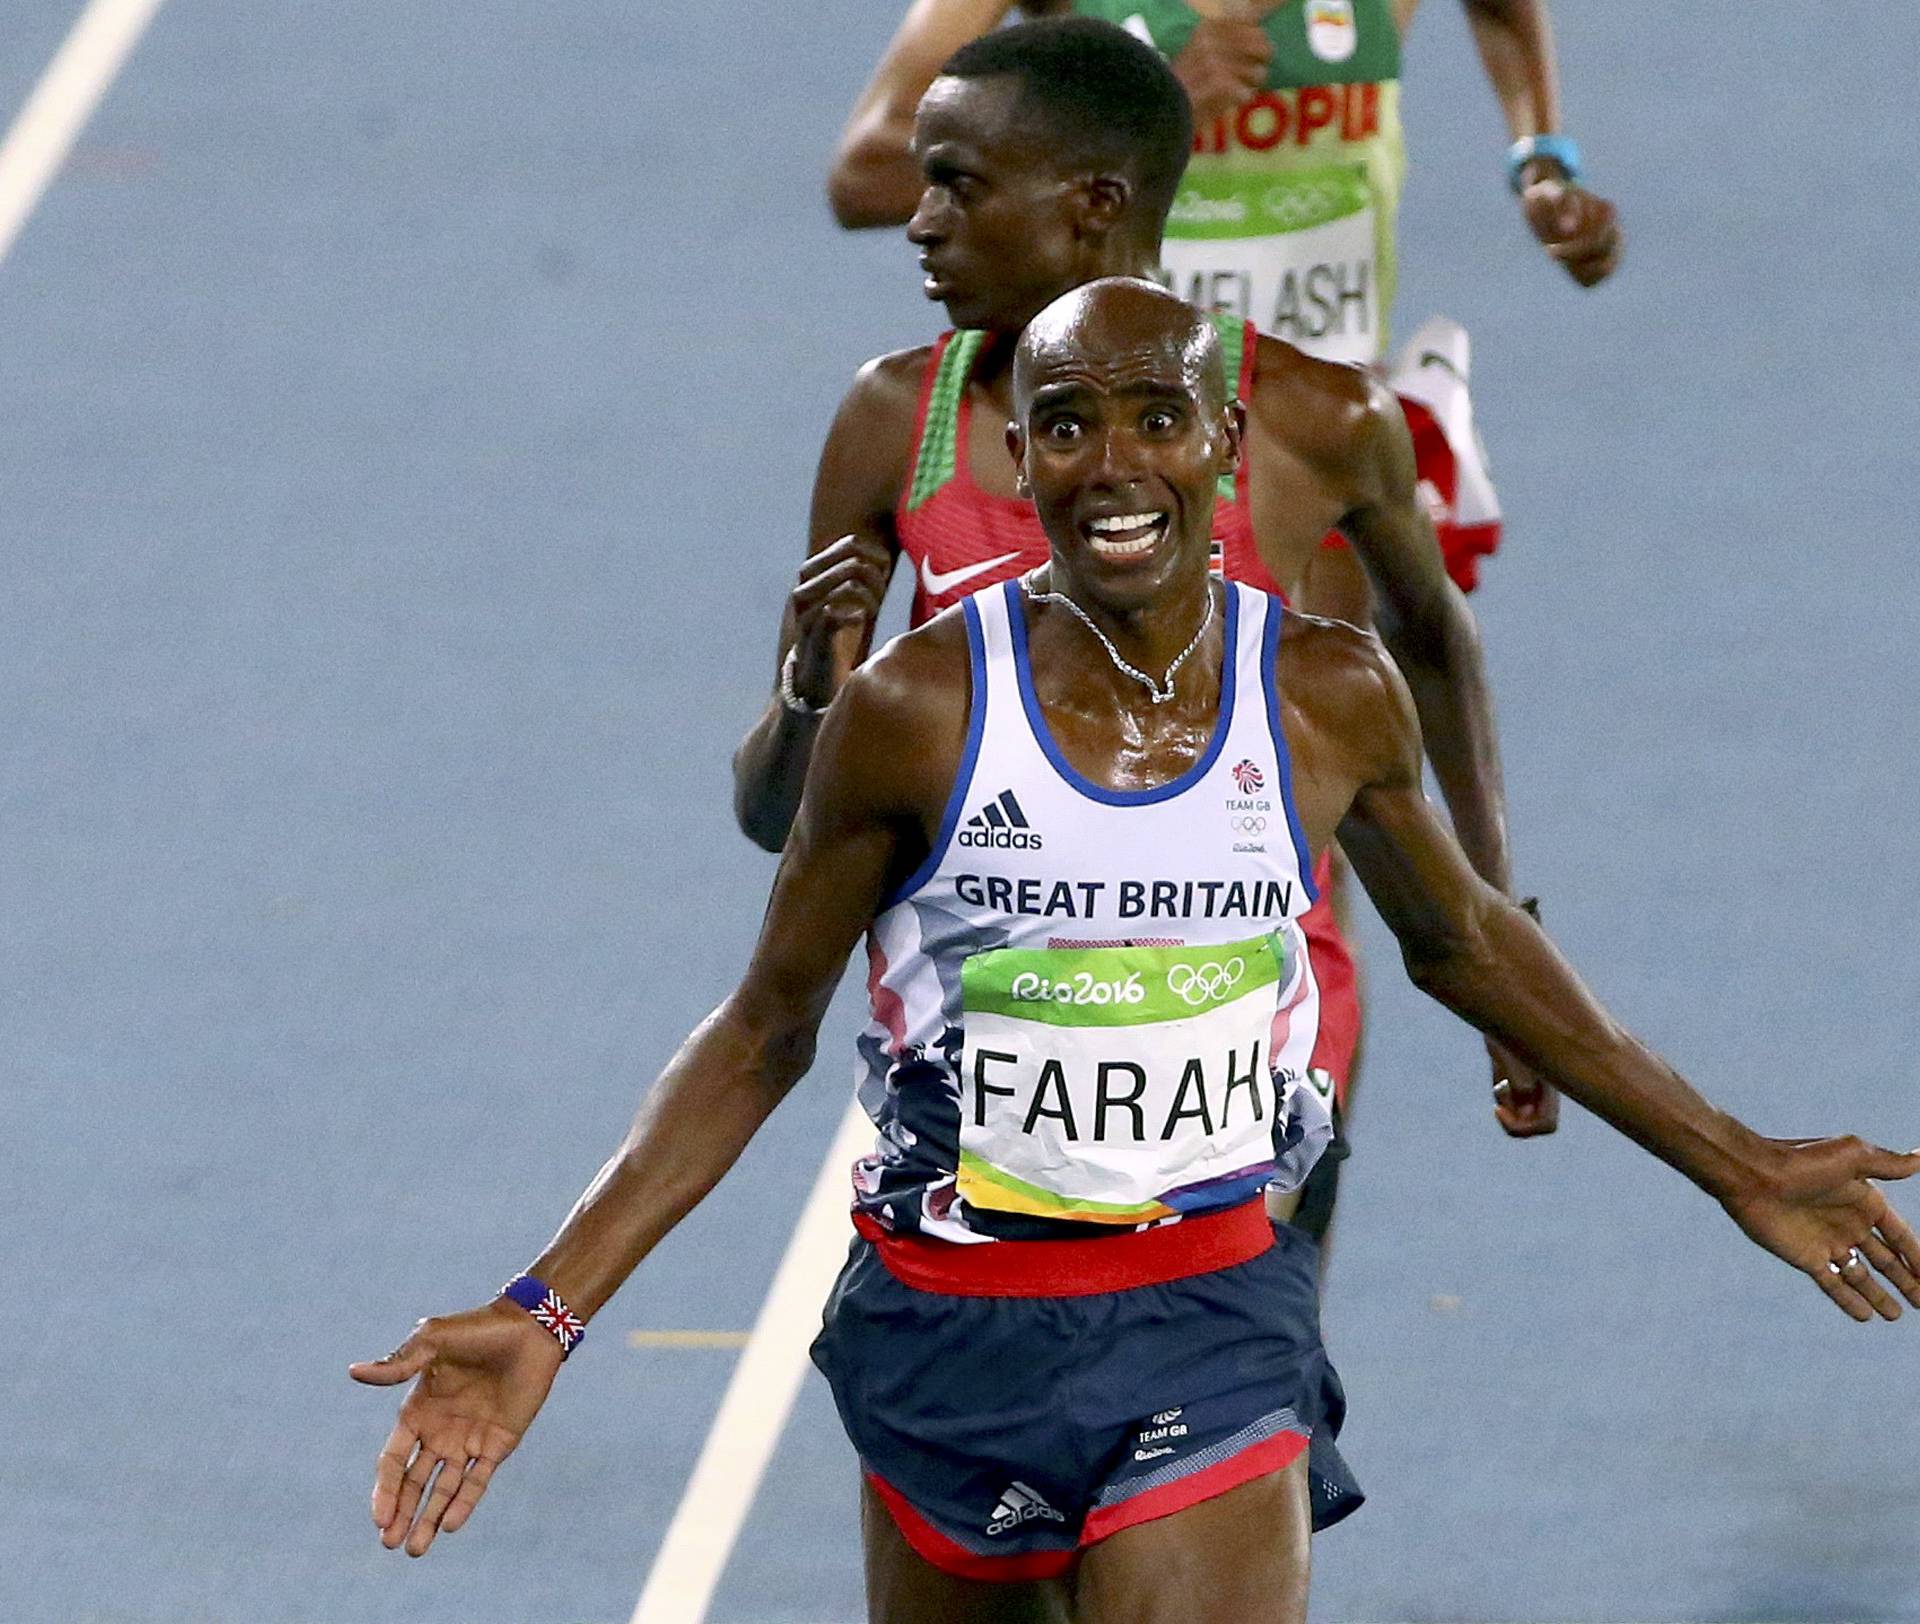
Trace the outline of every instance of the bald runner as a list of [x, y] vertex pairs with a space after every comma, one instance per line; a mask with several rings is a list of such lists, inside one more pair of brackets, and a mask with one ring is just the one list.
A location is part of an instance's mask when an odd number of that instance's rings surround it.
[[[1423, 794], [1416, 712], [1396, 665], [1370, 633], [1304, 616], [1208, 568], [1216, 490], [1243, 454], [1248, 414], [1229, 396], [1216, 329], [1151, 283], [1101, 279], [1038, 311], [1013, 357], [1008, 452], [1046, 529], [1048, 562], [902, 636], [847, 679], [821, 729], [805, 793], [745, 975], [666, 1067], [618, 1148], [508, 1298], [423, 1324], [393, 1354], [352, 1371], [376, 1386], [418, 1379], [376, 1464], [372, 1514], [385, 1544], [419, 1554], [466, 1519], [544, 1402], [564, 1354], [630, 1273], [715, 1184], [812, 1060], [819, 1025], [850, 954], [865, 936], [872, 1019], [859, 1041], [860, 1093], [877, 1133], [853, 1180], [855, 1243], [814, 1346], [863, 1467], [868, 1618], [885, 1624], [1072, 1618], [1095, 1624], [1305, 1620], [1310, 1534], [1360, 1504], [1334, 1443], [1345, 1401], [1318, 1334], [1312, 1243], [1266, 1217], [1260, 1192], [1304, 1179], [1331, 1131], [1324, 1104], [1299, 1073], [1314, 1041], [1318, 990], [1300, 930], [1315, 860], [1337, 833], [1419, 986], [1711, 1194], [1742, 1229], [1863, 1322], [1920, 1301], [1920, 1243], [1870, 1182], [1920, 1171], [1920, 1160], [1850, 1140], [1767, 1140], [1709, 1104], [1602, 1010], [1527, 914], [1478, 877]], [[1234, 827], [1227, 803], [1254, 796], [1272, 803], [1264, 839]]]

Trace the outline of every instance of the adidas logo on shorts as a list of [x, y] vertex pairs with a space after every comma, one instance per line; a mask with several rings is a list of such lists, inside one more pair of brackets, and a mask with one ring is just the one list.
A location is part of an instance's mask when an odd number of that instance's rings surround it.
[[1012, 790], [1002, 792], [966, 821], [956, 837], [959, 845], [968, 847], [1039, 850], [1043, 844], [1042, 836], [1033, 831]]
[[1064, 1516], [1047, 1502], [1035, 1489], [1014, 1480], [1002, 1494], [986, 1527], [988, 1535], [996, 1535], [1030, 1521], [1047, 1520], [1064, 1523]]

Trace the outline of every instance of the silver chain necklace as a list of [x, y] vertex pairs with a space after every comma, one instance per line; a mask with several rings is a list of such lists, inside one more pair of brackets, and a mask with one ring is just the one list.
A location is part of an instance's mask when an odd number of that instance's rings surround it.
[[1071, 597], [1059, 592], [1036, 590], [1029, 577], [1022, 577], [1021, 586], [1028, 599], [1035, 603], [1056, 603], [1065, 607], [1090, 630], [1102, 645], [1117, 670], [1146, 686], [1153, 704], [1158, 705], [1174, 699], [1174, 678], [1183, 663], [1195, 652], [1211, 624], [1214, 614], [1214, 597], [1209, 580], [1205, 615], [1192, 640], [1167, 668], [1159, 682], [1124, 659], [1114, 644], [1093, 620]]

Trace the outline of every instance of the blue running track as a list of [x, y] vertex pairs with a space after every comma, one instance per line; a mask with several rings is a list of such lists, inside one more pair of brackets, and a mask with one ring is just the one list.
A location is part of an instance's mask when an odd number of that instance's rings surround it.
[[[761, 699], [823, 424], [858, 361], [936, 330], [902, 242], [837, 234], [819, 193], [830, 141], [896, 10], [874, 0], [767, 6], [170, 0], [0, 271], [0, 1202], [9, 1310], [0, 1320], [0, 1619], [19, 1624], [615, 1624], [626, 1620], [729, 1371], [727, 1351], [626, 1348], [626, 1330], [748, 1326], [845, 1097], [851, 1001], [837, 1006], [818, 1068], [717, 1196], [619, 1298], [471, 1528], [416, 1565], [376, 1547], [364, 1500], [393, 1399], [350, 1386], [344, 1365], [392, 1346], [416, 1315], [475, 1302], [540, 1246], [672, 1047], [737, 973], [772, 867], [732, 830], [727, 757]], [[1479, 603], [1502, 708], [1519, 868], [1557, 935], [1617, 1010], [1710, 1092], [1769, 1130], [1920, 1141], [1915, 616], [1915, 17], [1908, 7], [1560, 6], [1569, 118], [1631, 233], [1618, 282], [1582, 296], [1530, 247], [1500, 180], [1498, 119], [1455, 9], [1431, 0], [1410, 48], [1411, 174], [1400, 325], [1446, 310], [1476, 335], [1476, 396], [1510, 522]], [[1327, 1322], [1354, 1406], [1345, 1445], [1372, 1502], [1316, 1549], [1316, 1620], [1920, 1620], [1919, 1323], [1858, 1328], [1742, 1239], [1702, 1196], [1577, 1113], [1555, 1141], [1512, 1146], [1493, 1129], [1472, 1037], [1410, 991], [1372, 931], [1373, 1028]], [[810, 1381], [714, 1606], [714, 1624], [825, 1624], [858, 1616], [852, 1463], [819, 1383]], [[10, 118], [67, 31], [80, 0], [23, 0], [0, 10], [0, 119]]]

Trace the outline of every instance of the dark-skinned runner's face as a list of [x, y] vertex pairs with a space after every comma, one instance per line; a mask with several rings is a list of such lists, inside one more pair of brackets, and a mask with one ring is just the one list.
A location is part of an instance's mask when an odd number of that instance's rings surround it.
[[1009, 448], [1051, 544], [1050, 585], [1089, 607], [1129, 616], [1164, 600], [1186, 601], [1207, 578], [1217, 482], [1238, 464], [1242, 419], [1240, 403], [1227, 401], [1211, 332], [1160, 291], [1145, 289], [1088, 303], [1056, 330], [1030, 329], [1016, 373], [1016, 421], [1008, 426]]
[[906, 231], [920, 254], [925, 295], [945, 306], [953, 326], [1016, 334], [1055, 297], [1111, 268], [1101, 263], [1105, 220], [1126, 201], [1098, 177], [1064, 172], [1053, 159], [1045, 133], [1022, 117], [1018, 84], [1005, 76], [972, 80], [937, 78], [919, 105], [913, 148], [927, 184]]

